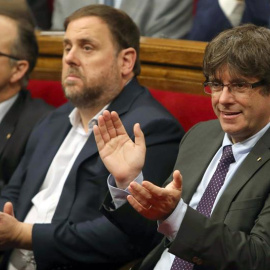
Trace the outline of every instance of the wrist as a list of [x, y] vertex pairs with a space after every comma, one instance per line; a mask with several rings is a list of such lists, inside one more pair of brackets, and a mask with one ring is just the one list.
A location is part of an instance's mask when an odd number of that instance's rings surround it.
[[120, 179], [122, 180], [114, 178], [115, 180], [116, 187], [120, 189], [126, 190], [130, 184], [130, 183], [134, 181], [140, 184], [141, 184], [143, 180], [143, 176], [142, 171], [137, 174], [133, 176], [128, 177], [130, 178]]
[[28, 250], [32, 250], [32, 234], [33, 224], [23, 223], [24, 222], [19, 222], [19, 228], [17, 236], [15, 242], [16, 248], [19, 248]]

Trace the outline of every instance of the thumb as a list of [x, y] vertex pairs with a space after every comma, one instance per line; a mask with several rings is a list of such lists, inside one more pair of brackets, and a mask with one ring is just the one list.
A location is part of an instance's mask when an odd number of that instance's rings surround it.
[[135, 144], [141, 147], [143, 147], [141, 146], [145, 147], [145, 140], [144, 135], [140, 127], [140, 124], [138, 123], [137, 122], [134, 126], [135, 143]]
[[4, 207], [3, 212], [9, 215], [14, 216], [14, 212], [12, 203], [10, 202], [6, 202], [8, 203], [5, 203]]
[[182, 176], [179, 170], [175, 170], [173, 173], [173, 185], [175, 189], [180, 190], [182, 189]]

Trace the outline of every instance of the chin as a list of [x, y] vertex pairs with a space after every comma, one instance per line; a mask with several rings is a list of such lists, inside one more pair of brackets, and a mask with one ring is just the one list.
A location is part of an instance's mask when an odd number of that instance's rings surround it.
[[64, 91], [66, 96], [70, 96], [77, 95], [79, 92], [80, 94], [80, 89], [78, 85], [69, 85], [65, 84], [63, 88], [64, 88]]

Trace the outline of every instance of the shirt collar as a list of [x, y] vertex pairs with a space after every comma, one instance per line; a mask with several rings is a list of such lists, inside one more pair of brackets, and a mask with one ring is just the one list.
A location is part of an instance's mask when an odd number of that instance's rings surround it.
[[[82, 126], [81, 121], [81, 119], [78, 108], [75, 107], [69, 115], [70, 122], [73, 127], [76, 128], [80, 126]], [[107, 109], [110, 104], [108, 104], [104, 106], [93, 118], [89, 120], [88, 124], [89, 130], [89, 132], [92, 131], [93, 126], [98, 123], [98, 118], [103, 112], [103, 111]]]
[[244, 154], [250, 152], [251, 150], [254, 146], [265, 133], [268, 129], [270, 127], [270, 123], [267, 124], [267, 125], [258, 132], [244, 141], [233, 144], [232, 143], [230, 139], [228, 134], [226, 132], [223, 140], [222, 147], [223, 147], [227, 145], [232, 145], [232, 149], [234, 156], [235, 160], [237, 161], [243, 153]]

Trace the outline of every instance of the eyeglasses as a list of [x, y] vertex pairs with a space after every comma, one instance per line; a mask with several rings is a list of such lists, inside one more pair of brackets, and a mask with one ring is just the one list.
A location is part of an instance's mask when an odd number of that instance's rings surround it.
[[21, 59], [15, 56], [8, 54], [7, 54], [0, 52], [0, 56], [2, 56], [10, 58], [18, 61], [21, 60]]
[[204, 88], [204, 92], [213, 96], [217, 96], [220, 95], [223, 90], [223, 89], [226, 85], [231, 94], [238, 97], [242, 96], [246, 96], [250, 95], [252, 89], [266, 84], [265, 83], [263, 80], [260, 81], [254, 83], [242, 82], [231, 83], [229, 84], [224, 84], [216, 82], [204, 82], [203, 84]]

